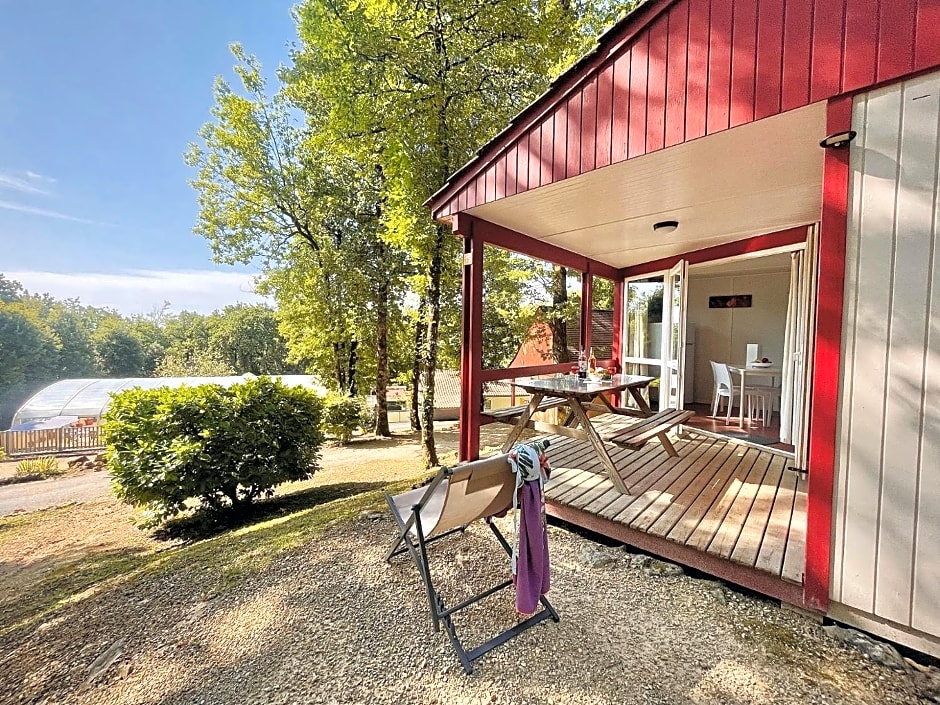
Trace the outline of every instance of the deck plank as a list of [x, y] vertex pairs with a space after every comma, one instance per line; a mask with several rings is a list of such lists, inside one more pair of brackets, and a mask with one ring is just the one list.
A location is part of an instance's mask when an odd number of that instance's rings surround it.
[[704, 452], [698, 454], [694, 460], [684, 466], [679, 464], [660, 482], [650, 490], [656, 490], [657, 494], [646, 508], [630, 521], [630, 527], [639, 531], [647, 531], [652, 524], [666, 511], [678, 495], [702, 473], [727, 444], [720, 441], [716, 441], [707, 447], [703, 443]]
[[748, 449], [729, 442], [731, 453], [725, 457], [710, 480], [706, 484], [698, 497], [691, 502], [666, 535], [667, 539], [686, 544], [704, 519], [718, 503], [720, 497], [724, 495], [740, 464], [745, 461], [750, 462], [747, 455]]
[[769, 526], [770, 515], [772, 508], [787, 461], [784, 457], [778, 457], [771, 460], [770, 465], [761, 484], [757, 490], [756, 496], [742, 528], [740, 536], [730, 556], [733, 561], [750, 566], [755, 565], [763, 539]]
[[792, 521], [800, 519], [794, 517], [794, 505], [798, 476], [795, 472], [785, 471], [780, 481], [768, 523], [755, 565], [757, 569], [781, 575], [788, 537]]
[[[609, 445], [611, 459], [634, 494], [624, 495], [614, 488], [593, 448], [587, 442], [574, 439], [552, 440], [549, 455], [555, 470], [546, 490], [546, 500], [555, 507], [564, 507], [593, 516], [637, 534], [684, 546], [683, 550], [699, 552], [761, 574], [771, 576], [782, 586], [801, 582], [805, 550], [805, 487], [800, 491], [795, 474], [786, 470], [788, 459], [769, 450], [738, 444], [732, 440], [693, 433], [676, 441], [680, 456], [672, 459], [656, 440], [635, 451]], [[611, 414], [591, 420], [609, 430], [626, 427], [636, 421]]]
[[727, 478], [718, 491], [711, 505], [704, 509], [702, 517], [695, 528], [683, 543], [700, 551], [706, 551], [722, 524], [752, 468], [755, 463], [761, 456], [760, 452], [751, 448], [747, 448], [743, 456], [737, 464], [733, 472]]
[[745, 522], [753, 505], [758, 491], [771, 463], [773, 457], [762, 453], [756, 460], [739, 490], [735, 499], [724, 518], [712, 541], [706, 550], [719, 557], [729, 559], [740, 537]]
[[579, 468], [572, 467], [570, 468], [562, 468], [559, 472], [557, 476], [553, 475], [545, 489], [545, 498], [554, 500], [555, 497], [562, 495], [585, 479], [586, 473]]
[[666, 537], [686, 512], [709, 485], [721, 468], [736, 451], [736, 445], [727, 442], [719, 444], [718, 451], [709, 461], [706, 467], [701, 470], [679, 495], [673, 498], [669, 505], [645, 530], [655, 535]]
[[554, 495], [553, 499], [559, 503], [570, 504], [575, 500], [598, 485], [603, 483], [607, 479], [606, 475], [602, 475], [582, 470], [580, 480], [563, 493]]
[[802, 517], [802, 521], [793, 521], [790, 528], [782, 571], [782, 577], [790, 582], [802, 583], [805, 566], [806, 513], [807, 493], [807, 480], [801, 477], [798, 481], [794, 505], [794, 515]]
[[667, 455], [668, 461], [660, 464], [654, 472], [649, 473], [640, 480], [628, 485], [637, 499], [622, 506], [614, 513], [613, 505], [600, 514], [614, 521], [628, 525], [642, 512], [687, 468], [693, 464], [714, 445], [715, 441], [709, 439], [676, 458]]
[[[582, 509], [590, 505], [597, 499], [612, 488], [612, 484], [608, 480], [608, 484], [600, 484], [596, 487], [570, 503], [575, 508]], [[652, 447], [644, 447], [643, 449], [634, 452], [635, 458], [631, 458], [631, 462], [637, 463], [639, 465], [653, 461], [659, 453], [659, 449]], [[614, 463], [619, 467], [618, 458], [614, 458]]]

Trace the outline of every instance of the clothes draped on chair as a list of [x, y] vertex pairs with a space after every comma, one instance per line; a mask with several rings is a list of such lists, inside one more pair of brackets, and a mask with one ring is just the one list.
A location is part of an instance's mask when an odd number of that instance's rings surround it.
[[509, 460], [516, 478], [516, 490], [513, 500], [513, 517], [515, 533], [511, 562], [512, 572], [515, 577], [515, 605], [518, 614], [529, 615], [536, 611], [543, 596], [550, 591], [550, 567], [547, 526], [544, 498], [544, 483], [548, 478], [550, 469], [543, 443], [536, 441], [530, 445], [518, 444], [509, 452]]
[[[524, 631], [548, 619], [557, 622], [560, 618], [544, 594], [548, 587], [547, 544], [534, 533], [540, 524], [541, 501], [540, 480], [524, 481], [518, 490], [508, 454], [501, 454], [452, 468], [442, 467], [429, 485], [393, 496], [386, 494], [386, 499], [398, 529], [398, 535], [384, 557], [389, 561], [401, 554], [410, 555], [424, 584], [433, 626], [436, 631], [443, 627], [465, 671], [472, 674], [474, 661]], [[513, 506], [518, 493], [525, 520], [523, 532], [527, 537], [517, 555], [520, 579], [511, 574], [499, 584], [483, 589], [455, 605], [449, 606], [432, 578], [431, 559], [440, 562], [454, 559], [448, 550], [430, 551], [430, 545], [446, 537], [462, 533], [469, 523], [482, 519], [511, 563], [514, 550], [491, 518], [505, 515]], [[527, 613], [535, 613], [474, 648], [467, 649], [458, 636], [453, 617], [465, 609], [515, 584], [525, 598], [520, 605]], [[534, 458], [526, 451], [516, 452], [516, 464], [541, 469], [541, 459], [549, 441], [540, 442]], [[537, 613], [530, 605], [530, 597], [543, 606]], [[541, 471], [532, 477], [541, 477]]]

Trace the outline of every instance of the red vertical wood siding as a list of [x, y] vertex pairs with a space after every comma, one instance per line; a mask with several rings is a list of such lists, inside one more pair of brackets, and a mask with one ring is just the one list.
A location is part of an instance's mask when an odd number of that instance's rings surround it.
[[596, 136], [597, 109], [596, 98], [597, 83], [596, 78], [590, 81], [584, 90], [582, 107], [580, 167], [581, 172], [591, 171], [595, 168], [596, 150], [595, 140]]
[[840, 2], [816, 3], [813, 19], [812, 63], [811, 67], [810, 102], [815, 102], [829, 98], [839, 92], [842, 69], [842, 40], [844, 32], [844, 5]]
[[519, 149], [519, 144], [516, 143], [507, 151], [505, 179], [506, 177], [506, 196], [510, 196], [514, 195], [520, 190], [518, 181], [519, 169], [518, 171]]
[[611, 76], [612, 86], [612, 124], [609, 148], [609, 163], [616, 163], [622, 161], [628, 157], [628, 148], [631, 101], [630, 93], [631, 89], [631, 53], [626, 53], [613, 63]]
[[578, 93], [567, 102], [567, 154], [565, 178], [576, 176], [581, 173], [582, 112], [582, 94]]
[[733, 29], [730, 120], [731, 127], [754, 121], [755, 101], [756, 44], [757, 36], [757, 4], [753, 2], [735, 2], [733, 10]]
[[784, 6], [784, 0], [760, 0], [758, 16], [755, 76], [755, 95], [754, 118], [760, 119], [776, 114], [780, 111], [781, 97]]
[[506, 181], [507, 161], [507, 156], [505, 153], [499, 160], [496, 165], [496, 174], [495, 193], [494, 200], [499, 200], [507, 195]]
[[687, 0], [683, 0], [672, 8], [669, 15], [667, 55], [665, 134], [665, 147], [682, 143], [685, 139], [686, 105], [686, 79], [689, 48], [688, 44], [689, 30], [689, 4]]
[[668, 44], [668, 22], [656, 23], [650, 34], [648, 58], [647, 93], [647, 126], [645, 154], [664, 148], [666, 96], [666, 68]]
[[[632, 158], [646, 153], [646, 125], [648, 105], [647, 94], [648, 89], [649, 49], [649, 36], [645, 35], [638, 40], [631, 50], [629, 95], [628, 138], [628, 157]], [[615, 103], [615, 116], [618, 108]]]
[[708, 78], [708, 52], [710, 28], [710, 9], [709, 0], [690, 0], [687, 66], [685, 140], [691, 140], [706, 135], [707, 90]]
[[878, 27], [878, 14], [879, 0], [855, 0], [846, 7], [845, 26], [843, 41], [843, 63], [842, 84], [844, 90], [853, 91], [875, 83], [878, 47], [877, 43]]
[[731, 50], [733, 32], [732, 0], [712, 0], [710, 18], [709, 55], [709, 66], [706, 115], [706, 129], [709, 134], [729, 128], [730, 106]]
[[[813, 0], [787, 0], [785, 7], [782, 88], [782, 98], [781, 105], [783, 112], [808, 104], [810, 63], [812, 54], [812, 24]], [[823, 2], [832, 0], [819, 0]]]
[[608, 65], [598, 74], [597, 121], [597, 126], [595, 147], [596, 153], [595, 168], [601, 168], [611, 163], [611, 142], [613, 115], [613, 79], [614, 65]]
[[878, 54], [877, 77], [878, 82], [886, 81], [909, 72], [913, 67], [914, 50], [915, 46], [914, 25], [916, 14], [916, 0], [883, 0], [880, 4], [881, 13], [878, 38]]
[[[940, 67], [940, 0], [650, 0], [638, 10], [637, 18], [606, 36], [597, 52], [585, 60], [578, 72], [561, 77], [557, 89], [523, 112], [505, 135], [483, 149], [480, 157], [453, 178], [453, 184], [432, 199], [434, 217], [442, 217], [491, 200], [519, 193], [631, 158], [835, 96], [864, 89], [914, 73]], [[506, 158], [505, 188], [501, 191], [502, 177], [488, 169], [514, 144], [517, 154]]]
[[940, 41], [937, 36], [937, 27], [940, 27], [940, 0], [919, 0], [916, 20], [915, 53], [914, 59], [915, 67], [922, 67], [940, 64]]
[[553, 140], [553, 158], [550, 171], [549, 184], [562, 180], [566, 177], [567, 145], [567, 118], [568, 106], [565, 102], [555, 112], [553, 118], [554, 139]]

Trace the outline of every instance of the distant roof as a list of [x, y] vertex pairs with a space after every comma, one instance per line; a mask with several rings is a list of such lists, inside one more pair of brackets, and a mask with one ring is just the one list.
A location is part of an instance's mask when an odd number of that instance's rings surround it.
[[[111, 379], [75, 379], [61, 380], [42, 389], [23, 404], [13, 417], [12, 425], [61, 416], [100, 418], [110, 403], [111, 394], [135, 387], [146, 389], [165, 387], [195, 386], [203, 384], [218, 384], [226, 387], [243, 382], [252, 375], [241, 376], [199, 377], [127, 378]], [[312, 375], [271, 375], [288, 386], [303, 386], [322, 393], [326, 391]]]
[[[434, 404], [435, 408], [442, 409], [459, 408], [461, 395], [461, 385], [460, 372], [456, 370], [438, 370], [435, 375], [435, 383]], [[484, 383], [484, 396], [511, 396], [513, 387], [508, 382], [497, 381]]]
[[[520, 367], [550, 364], [554, 361], [551, 330], [546, 322], [538, 321], [531, 326], [509, 367]], [[613, 312], [609, 310], [593, 309], [592, 314], [591, 347], [598, 359], [608, 359], [612, 354], [613, 328]], [[569, 360], [578, 360], [581, 322], [579, 313], [566, 322], [566, 330]]]

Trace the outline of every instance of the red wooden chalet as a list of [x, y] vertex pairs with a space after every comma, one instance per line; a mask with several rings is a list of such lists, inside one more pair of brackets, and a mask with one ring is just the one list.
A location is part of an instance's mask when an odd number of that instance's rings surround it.
[[[434, 219], [449, 223], [464, 242], [461, 457], [470, 460], [479, 454], [480, 390], [487, 381], [565, 370], [566, 364], [491, 371], [482, 367], [483, 250], [494, 245], [583, 272], [582, 345], [589, 346], [593, 277], [615, 282], [613, 363], [632, 371], [658, 370], [661, 407], [695, 403], [682, 392], [693, 385], [699, 401], [711, 401], [712, 379], [706, 373], [712, 351], [724, 344], [724, 362], [744, 362], [744, 344], [731, 327], [743, 329], [785, 366], [778, 409], [790, 446], [787, 453], [692, 432], [676, 460], [654, 448], [614, 458], [641, 491], [633, 500], [612, 493], [575, 442], [559, 444], [554, 464], [566, 469], [549, 499], [551, 513], [730, 580], [940, 656], [940, 404], [940, 242], [940, 0], [648, 0], [601, 37], [595, 49], [568, 70], [428, 200]], [[630, 303], [650, 285], [665, 293], [663, 343], [635, 339]], [[710, 295], [751, 294], [755, 311], [708, 309]], [[689, 344], [691, 321], [698, 332], [691, 360], [676, 352]], [[765, 327], [783, 310], [780, 335]]]

